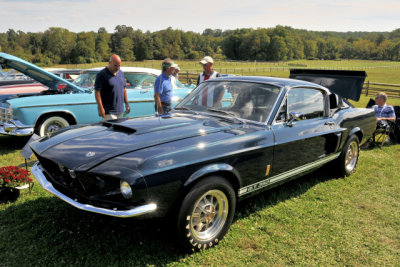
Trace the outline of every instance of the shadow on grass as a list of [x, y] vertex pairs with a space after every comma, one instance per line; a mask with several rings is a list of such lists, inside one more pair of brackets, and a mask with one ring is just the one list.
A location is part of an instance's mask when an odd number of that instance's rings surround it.
[[4, 136], [0, 135], [0, 153], [8, 153], [12, 152], [16, 150], [21, 150], [27, 142], [29, 140], [30, 136], [24, 136], [20, 137], [14, 136]]
[[[140, 220], [115, 218], [78, 210], [54, 197], [41, 197], [31, 201], [27, 200], [21, 204], [8, 206], [4, 211], [0, 211], [0, 258], [5, 259], [4, 265], [88, 265], [92, 266], [117, 265], [143, 266], [148, 265], [166, 265], [172, 262], [176, 262], [188, 256], [177, 245], [174, 239], [172, 230], [161, 220]], [[302, 177], [243, 201], [238, 204], [237, 210], [234, 220], [248, 216], [253, 213], [304, 193], [316, 184], [338, 178], [333, 176], [328, 168], [323, 168], [306, 176]]]
[[145, 220], [123, 219], [100, 215], [79, 210], [66, 204], [54, 197], [43, 197], [32, 201], [27, 201], [18, 205], [11, 205], [0, 213], [0, 257], [5, 266], [19, 265], [26, 266], [68, 265], [111, 266], [125, 265], [129, 266], [164, 265], [186, 257], [185, 253], [177, 247], [168, 230], [161, 220]]

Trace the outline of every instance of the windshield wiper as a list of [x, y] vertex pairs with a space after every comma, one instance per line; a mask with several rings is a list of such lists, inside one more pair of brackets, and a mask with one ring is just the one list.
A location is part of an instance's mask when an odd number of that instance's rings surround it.
[[231, 116], [236, 117], [236, 113], [235, 115], [234, 113], [223, 110], [218, 109], [214, 108], [207, 108], [208, 111], [212, 111], [213, 112], [225, 114]]
[[208, 108], [207, 110], [212, 112], [219, 113], [230, 116], [231, 118], [232, 116], [232, 119], [236, 120], [243, 124], [245, 123], [242, 119], [238, 118], [236, 114], [228, 111], [218, 109], [214, 108]]
[[175, 107], [174, 110], [188, 111], [197, 115], [199, 113], [189, 108], [185, 107]]

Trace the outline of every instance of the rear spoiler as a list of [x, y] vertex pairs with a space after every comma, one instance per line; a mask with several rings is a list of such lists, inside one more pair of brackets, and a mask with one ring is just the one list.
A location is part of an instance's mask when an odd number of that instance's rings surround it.
[[359, 101], [363, 86], [364, 82], [367, 75], [365, 71], [330, 70], [302, 69], [290, 69], [290, 74], [289, 78], [307, 81], [323, 86], [327, 88], [332, 92], [346, 99], [351, 99], [355, 101]]

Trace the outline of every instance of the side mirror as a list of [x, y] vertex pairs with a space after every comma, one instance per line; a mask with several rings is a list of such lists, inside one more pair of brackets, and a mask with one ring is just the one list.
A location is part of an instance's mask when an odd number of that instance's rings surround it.
[[303, 114], [302, 112], [290, 112], [289, 115], [289, 120], [287, 124], [287, 126], [292, 127], [295, 123], [293, 122], [302, 120]]

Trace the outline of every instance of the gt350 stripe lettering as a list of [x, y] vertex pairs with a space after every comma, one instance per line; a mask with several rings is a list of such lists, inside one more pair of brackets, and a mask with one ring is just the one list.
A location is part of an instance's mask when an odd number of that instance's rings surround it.
[[335, 159], [339, 157], [341, 153], [337, 153], [323, 158], [314, 162], [301, 166], [297, 168], [278, 175], [269, 178], [253, 184], [247, 186], [239, 189], [238, 193], [239, 197], [243, 196], [247, 194], [273, 184], [289, 178], [296, 175], [317, 167]]

